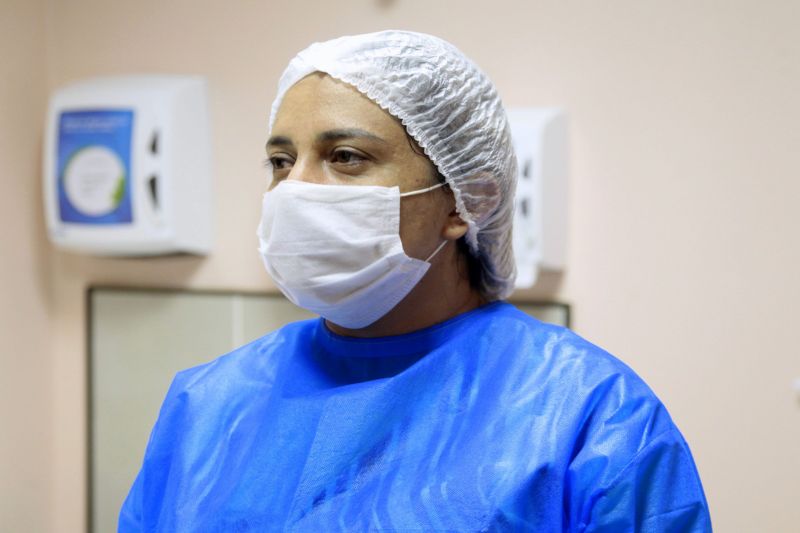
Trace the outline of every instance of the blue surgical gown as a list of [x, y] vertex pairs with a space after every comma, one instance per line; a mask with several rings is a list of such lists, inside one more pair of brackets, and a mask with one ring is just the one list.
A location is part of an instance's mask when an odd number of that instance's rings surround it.
[[568, 330], [536, 321], [507, 303], [495, 302], [431, 327], [405, 335], [368, 339], [337, 336], [320, 319], [290, 324], [208, 364], [180, 372], [171, 385], [146, 448], [143, 465], [121, 510], [119, 531], [177, 532], [492, 531], [680, 532], [711, 531], [707, 505], [690, 450], [662, 404], [640, 378], [618, 360]]

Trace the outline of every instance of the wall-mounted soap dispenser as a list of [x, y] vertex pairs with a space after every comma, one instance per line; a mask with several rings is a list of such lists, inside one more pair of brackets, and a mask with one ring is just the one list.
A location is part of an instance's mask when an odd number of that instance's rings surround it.
[[569, 157], [568, 146], [567, 116], [563, 110], [555, 108], [513, 108], [508, 110], [509, 122], [518, 162], [518, 175], [516, 191], [513, 236], [513, 243], [517, 271], [516, 288], [528, 288], [534, 286], [540, 271], [563, 272], [566, 268], [567, 256], [568, 188]]
[[100, 255], [152, 255], [182, 252], [204, 254], [210, 252], [212, 227], [210, 131], [205, 80], [196, 76], [127, 76], [98, 78], [72, 84], [55, 91], [50, 100], [44, 147], [44, 191], [48, 230], [51, 239], [58, 247]]

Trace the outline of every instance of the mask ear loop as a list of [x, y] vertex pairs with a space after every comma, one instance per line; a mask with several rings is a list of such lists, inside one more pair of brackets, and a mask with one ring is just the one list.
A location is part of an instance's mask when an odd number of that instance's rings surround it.
[[448, 240], [444, 240], [434, 251], [425, 261], [429, 263], [430, 263], [431, 259], [438, 254], [441, 249], [447, 244]]
[[[430, 187], [410, 192], [402, 193], [398, 196], [403, 197], [412, 196], [426, 193], [441, 187], [445, 185], [445, 183], [439, 183]], [[424, 261], [430, 263], [431, 259], [436, 256], [447, 243], [449, 241], [445, 240], [433, 251], [433, 253]]]
[[435, 185], [427, 188], [426, 188], [415, 191], [408, 192], [399, 194], [399, 196], [402, 197], [412, 196], [426, 193], [441, 187], [445, 185], [445, 183], [439, 183]]

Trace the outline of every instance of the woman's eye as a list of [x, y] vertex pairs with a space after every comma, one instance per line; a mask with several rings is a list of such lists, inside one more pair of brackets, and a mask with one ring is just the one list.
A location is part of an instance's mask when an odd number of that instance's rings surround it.
[[337, 150], [332, 154], [331, 159], [332, 163], [349, 164], [354, 164], [359, 163], [365, 160], [366, 158], [359, 154], [349, 150]]
[[268, 157], [265, 161], [265, 166], [274, 170], [283, 170], [289, 168], [293, 163], [291, 159], [285, 156], [276, 155]]

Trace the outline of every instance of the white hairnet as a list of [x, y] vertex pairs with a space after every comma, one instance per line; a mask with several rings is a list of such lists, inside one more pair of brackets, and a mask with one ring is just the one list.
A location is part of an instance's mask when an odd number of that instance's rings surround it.
[[457, 212], [468, 225], [466, 240], [472, 254], [480, 260], [482, 292], [490, 299], [506, 298], [513, 289], [515, 273], [511, 236], [516, 176], [516, 161], [506, 114], [495, 88], [486, 75], [457, 49], [446, 41], [429, 35], [405, 31], [385, 31], [344, 37], [313, 44], [301, 52], [289, 63], [280, 80], [277, 96], [271, 107], [270, 132], [283, 96], [291, 86], [309, 74], [319, 71], [352, 86], [400, 120], [446, 180], [454, 194]]

